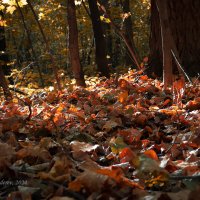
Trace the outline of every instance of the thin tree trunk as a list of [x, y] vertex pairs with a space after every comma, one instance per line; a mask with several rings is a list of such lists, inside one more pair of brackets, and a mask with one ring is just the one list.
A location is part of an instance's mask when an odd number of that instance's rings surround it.
[[170, 86], [172, 86], [173, 80], [173, 60], [176, 64], [179, 75], [185, 76], [190, 81], [189, 77], [188, 77], [180, 63], [180, 59], [178, 51], [172, 33], [169, 20], [169, 13], [168, 15], [169, 10], [168, 6], [167, 1], [163, 0], [164, 1], [158, 0], [156, 0], [158, 10], [159, 10], [160, 21], [161, 31], [162, 44], [163, 60], [163, 79], [164, 85], [165, 87]]
[[[133, 26], [130, 10], [130, 0], [122, 0], [121, 2], [123, 10], [123, 13], [129, 15], [130, 13], [130, 16], [126, 17], [125, 16], [124, 23], [125, 37], [127, 38], [127, 42], [128, 42], [132, 49], [134, 49], [134, 51], [138, 60], [140, 60], [139, 57], [140, 56], [136, 53], [136, 49], [135, 44], [133, 38]], [[130, 65], [134, 63], [134, 61], [133, 61], [129, 52], [127, 48], [125, 60], [126, 60], [126, 65]]]
[[155, 0], [151, 0], [151, 21], [150, 19], [151, 24], [151, 28], [149, 42], [150, 52], [148, 65], [150, 66], [147, 69], [147, 73], [151, 76], [155, 78], [157, 77], [161, 77], [163, 72], [162, 61], [163, 56], [162, 55], [162, 47], [161, 32], [160, 25], [159, 14]]
[[123, 62], [119, 62], [121, 61], [121, 47], [122, 43], [121, 45], [121, 40], [119, 36], [117, 34], [114, 39], [113, 48], [114, 46], [113, 51], [113, 63], [114, 67], [118, 66]]
[[27, 2], [32, 12], [37, 23], [42, 36], [46, 46], [46, 49], [50, 56], [52, 66], [54, 73], [54, 74], [57, 84], [59, 90], [62, 90], [60, 79], [58, 73], [58, 68], [56, 67], [53, 55], [52, 55], [50, 47], [49, 42], [47, 39], [42, 27], [38, 19], [38, 17], [35, 12], [35, 11], [30, 1], [31, 0], [27, 0]]
[[[102, 23], [102, 27], [104, 32], [106, 36], [105, 38], [106, 42], [106, 53], [108, 56], [108, 66], [112, 66], [112, 63], [113, 65], [115, 59], [113, 57], [113, 49], [114, 51], [113, 44], [114, 38], [112, 32], [111, 26], [110, 23]], [[110, 2], [107, 0], [99, 0], [99, 1], [103, 6], [104, 4], [104, 6], [109, 14], [110, 14]]]
[[86, 86], [84, 78], [84, 76], [82, 68], [80, 61], [79, 51], [78, 40], [78, 33], [76, 17], [76, 11], [75, 4], [74, 0], [67, 0], [67, 15], [68, 27], [69, 31], [68, 32], [69, 42], [69, 46], [70, 60], [71, 66], [74, 76], [76, 80], [76, 84], [79, 86], [83, 86], [84, 87]]
[[166, 1], [156, 0], [156, 4], [159, 12], [160, 23], [161, 33], [162, 44], [163, 60], [163, 79], [164, 85], [165, 87], [170, 86], [171, 86], [173, 81], [173, 77], [172, 56], [171, 51], [173, 43], [173, 40], [169, 24], [168, 14], [167, 3]]
[[40, 79], [42, 86], [43, 88], [44, 86], [44, 81], [42, 75], [41, 68], [40, 70], [39, 62], [38, 62], [36, 54], [33, 47], [32, 41], [30, 36], [30, 32], [27, 26], [26, 25], [24, 16], [20, 6], [19, 7], [18, 0], [16, 0], [16, 3], [21, 17], [24, 28], [26, 32], [28, 41], [31, 49], [34, 60], [37, 62], [36, 64]]
[[103, 31], [102, 26], [100, 19], [100, 14], [98, 9], [97, 2], [96, 0], [88, 0], [90, 11], [94, 35], [95, 40], [95, 44], [96, 48], [95, 47], [96, 53], [96, 60], [98, 71], [100, 72], [102, 76], [110, 77], [108, 63], [106, 52], [106, 42]]
[[111, 26], [112, 26], [117, 34], [121, 37], [127, 48], [133, 60], [135, 65], [136, 65], [139, 70], [140, 68], [139, 61], [136, 55], [134, 50], [130, 44], [129, 43], [124, 33], [118, 28], [109, 15], [106, 9], [103, 5], [100, 5], [99, 7], [106, 17], [108, 17], [110, 21]]
[[[5, 98], [6, 97], [7, 98], [11, 97], [9, 98], [13, 97], [12, 96], [9, 90], [9, 89], [5, 76], [3, 72], [3, 67], [7, 67], [7, 63], [6, 65], [7, 60], [7, 56], [5, 52], [6, 52], [6, 43], [5, 34], [5, 30], [3, 25], [0, 25], [0, 85], [3, 89]], [[0, 16], [2, 20], [3, 18], [3, 14], [0, 10]]]
[[2, 66], [0, 64], [0, 85], [3, 89], [4, 92], [4, 96], [7, 98], [12, 97], [12, 96], [9, 89], [5, 76], [3, 72]]

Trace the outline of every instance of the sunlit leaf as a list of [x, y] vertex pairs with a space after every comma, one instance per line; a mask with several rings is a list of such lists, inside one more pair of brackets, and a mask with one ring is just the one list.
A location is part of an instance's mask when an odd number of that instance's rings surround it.
[[123, 172], [120, 168], [116, 167], [110, 167], [108, 168], [104, 168], [96, 170], [96, 172], [100, 174], [105, 175], [116, 181], [117, 183], [122, 184], [125, 186], [129, 186], [131, 187], [143, 189], [143, 187], [137, 183], [134, 182], [130, 180], [125, 177], [124, 178], [124, 174]]
[[13, 14], [13, 13], [16, 9], [16, 7], [14, 6], [9, 6], [6, 8], [6, 12], [12, 14]]
[[128, 91], [124, 91], [120, 93], [118, 97], [118, 101], [121, 103], [123, 103], [127, 100], [128, 96]]

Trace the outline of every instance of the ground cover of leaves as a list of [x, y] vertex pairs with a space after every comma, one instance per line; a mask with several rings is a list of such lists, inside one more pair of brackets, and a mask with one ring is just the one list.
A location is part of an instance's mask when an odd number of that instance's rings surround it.
[[19, 200], [49, 199], [53, 200], [92, 199], [165, 199], [170, 200], [183, 199], [200, 199], [200, 172], [199, 168], [200, 162], [200, 110], [200, 91], [198, 79], [192, 84], [186, 84], [180, 79], [175, 81], [171, 90], [163, 90], [162, 82], [149, 78], [141, 72], [131, 71], [121, 77], [102, 80], [95, 84], [90, 84], [88, 88], [69, 87], [61, 92], [51, 91], [36, 91], [28, 97], [18, 96], [11, 101], [1, 101], [0, 108], [0, 199]]

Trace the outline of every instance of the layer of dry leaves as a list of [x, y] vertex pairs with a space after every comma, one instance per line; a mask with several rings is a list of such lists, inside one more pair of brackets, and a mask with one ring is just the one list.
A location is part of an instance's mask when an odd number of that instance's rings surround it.
[[90, 200], [97, 199], [165, 199], [174, 200], [178, 199], [187, 200], [200, 199], [200, 168], [200, 147], [200, 90], [197, 79], [192, 85], [186, 85], [180, 80], [175, 81], [171, 90], [164, 92], [162, 82], [149, 78], [141, 72], [131, 71], [119, 78], [111, 78], [92, 85], [86, 89], [69, 87], [62, 92], [48, 91], [36, 92], [29, 97], [17, 97], [11, 102], [1, 101], [0, 110], [0, 199], [18, 200], [45, 199], [57, 200], [86, 199]]

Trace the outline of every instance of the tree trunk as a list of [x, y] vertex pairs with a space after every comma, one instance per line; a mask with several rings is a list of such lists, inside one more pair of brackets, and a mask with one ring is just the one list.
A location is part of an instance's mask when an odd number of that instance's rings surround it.
[[121, 42], [121, 38], [120, 40], [119, 36], [116, 36], [114, 37], [113, 48], [114, 46], [113, 51], [113, 60], [112, 58], [113, 62], [113, 66], [116, 67], [120, 65], [122, 65], [120, 64], [124, 62], [121, 62], [121, 53], [122, 55], [121, 50], [121, 44], [122, 46]]
[[158, 8], [159, 13], [160, 23], [161, 35], [162, 45], [163, 63], [163, 79], [164, 85], [165, 87], [170, 86], [171, 86], [173, 81], [172, 77], [173, 73], [172, 60], [172, 56], [171, 49], [173, 49], [174, 42], [173, 39], [170, 28], [168, 14], [167, 3], [166, 1], [156, 0], [157, 10]]
[[[182, 64], [185, 69], [186, 73], [192, 76], [197, 76], [197, 73], [200, 73], [200, 42], [199, 38], [200, 32], [200, 11], [199, 13], [200, 1], [198, 0], [185, 0], [167, 1], [163, 1], [159, 0], [159, 2], [166, 4], [165, 10], [167, 10], [168, 16], [168, 25], [171, 32], [171, 35], [174, 42], [174, 45], [176, 48], [174, 52], [177, 57]], [[151, 68], [150, 72], [154, 72], [159, 76], [161, 75], [163, 62], [162, 57], [162, 43], [160, 29], [157, 27], [160, 27], [160, 24], [158, 16], [158, 12], [156, 6], [156, 0], [151, 0], [151, 25], [150, 48], [150, 55], [149, 64]], [[173, 72], [177, 71], [176, 63], [173, 59]], [[166, 45], [170, 45], [171, 41], [166, 40]], [[172, 52], [168, 52], [169, 55]], [[167, 34], [166, 32], [162, 34]]]
[[[123, 15], [124, 14], [125, 14], [129, 16], [125, 17], [124, 22], [124, 26], [125, 36], [127, 39], [127, 41], [131, 47], [134, 51], [138, 60], [139, 60], [139, 56], [136, 53], [136, 49], [135, 44], [133, 38], [133, 26], [130, 10], [130, 0], [122, 0]], [[126, 65], [133, 65], [134, 63], [134, 61], [131, 56], [127, 48], [126, 49], [126, 54], [125, 58], [126, 62]], [[130, 13], [130, 17], [129, 15]]]
[[97, 2], [96, 0], [88, 0], [90, 11], [91, 18], [92, 22], [93, 29], [95, 41], [96, 51], [96, 60], [98, 71], [102, 74], [100, 75], [108, 77], [110, 76], [109, 73], [108, 62], [106, 52], [106, 42], [103, 31], [100, 19], [100, 14], [98, 9]]
[[[9, 90], [9, 89], [3, 70], [3, 68], [7, 68], [7, 65], [8, 57], [6, 53], [6, 44], [5, 33], [4, 26], [2, 25], [0, 25], [0, 85], [3, 89], [5, 97], [7, 98], [12, 96]], [[0, 18], [2, 21], [3, 17], [3, 13], [1, 12], [0, 12]]]
[[160, 76], [158, 77], [162, 76], [162, 47], [161, 32], [160, 25], [159, 14], [155, 0], [151, 0], [151, 29], [149, 43], [150, 49], [149, 62], [149, 66], [151, 67], [147, 68], [147, 70], [148, 74], [154, 76], [152, 77]]
[[[102, 27], [104, 32], [106, 36], [105, 38], [106, 42], [106, 53], [108, 56], [108, 66], [112, 66], [114, 62], [115, 59], [113, 57], [113, 40], [114, 38], [112, 33], [111, 24], [109, 23], [102, 23]], [[106, 9], [109, 15], [110, 15], [110, 10], [111, 6], [109, 1], [107, 0], [99, 0], [100, 4], [104, 5], [104, 6]]]
[[79, 86], [81, 86], [85, 87], [85, 83], [84, 76], [82, 68], [80, 61], [79, 51], [78, 40], [78, 33], [76, 17], [76, 11], [75, 4], [74, 0], [67, 0], [67, 16], [69, 31], [69, 45], [70, 61], [73, 73], [76, 80], [76, 84]]

